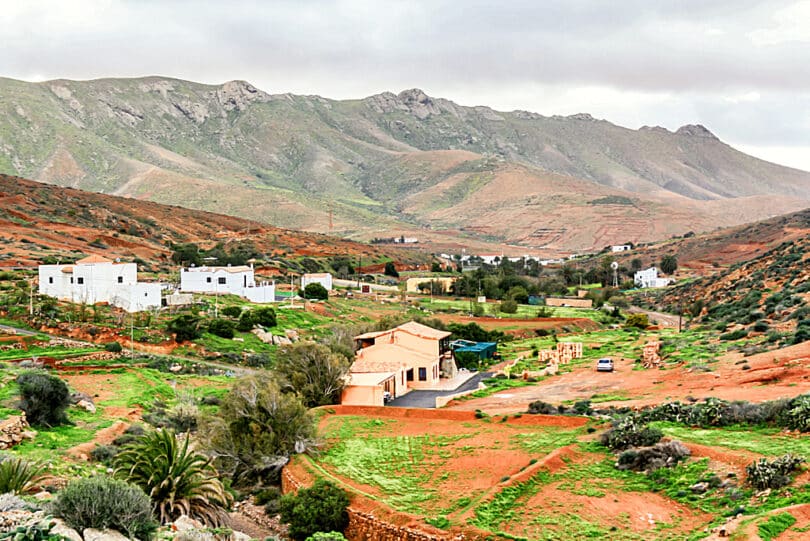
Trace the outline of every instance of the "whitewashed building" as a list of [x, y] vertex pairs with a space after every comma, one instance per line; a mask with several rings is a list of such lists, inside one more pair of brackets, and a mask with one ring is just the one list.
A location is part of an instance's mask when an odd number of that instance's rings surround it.
[[615, 245], [611, 246], [611, 251], [615, 253], [620, 252], [631, 251], [632, 247], [631, 245]]
[[205, 266], [201, 267], [181, 268], [180, 291], [188, 293], [231, 294], [245, 298], [254, 303], [266, 303], [275, 302], [275, 285], [274, 281], [256, 283], [253, 266], [226, 266], [210, 267]]
[[634, 282], [637, 287], [642, 288], [658, 288], [667, 286], [670, 282], [670, 280], [666, 278], [660, 278], [658, 275], [658, 270], [655, 266], [650, 268], [635, 272], [634, 277]]
[[301, 275], [300, 285], [302, 290], [308, 285], [312, 283], [318, 283], [328, 291], [333, 290], [333, 276], [329, 273], [309, 273]]
[[161, 285], [157, 283], [138, 283], [137, 278], [137, 265], [133, 263], [116, 263], [101, 256], [93, 255], [77, 261], [72, 264], [40, 265], [38, 269], [39, 277], [39, 294], [70, 302], [86, 304], [107, 303], [130, 312], [137, 312], [161, 307]]

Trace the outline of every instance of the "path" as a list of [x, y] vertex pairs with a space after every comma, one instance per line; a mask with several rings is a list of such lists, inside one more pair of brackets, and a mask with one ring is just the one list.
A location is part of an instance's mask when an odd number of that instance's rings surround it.
[[[648, 310], [636, 306], [632, 306], [626, 311], [630, 313], [641, 313], [646, 314], [650, 318], [651, 322], [655, 322], [662, 327], [679, 329], [679, 323], [680, 317], [676, 314], [671, 314]], [[687, 321], [683, 320], [682, 323], [685, 325]]]
[[462, 392], [478, 388], [478, 382], [491, 376], [490, 372], [485, 372], [476, 374], [458, 387], [451, 390], [436, 391], [432, 390], [413, 390], [405, 395], [395, 399], [388, 403], [388, 407], [419, 408], [423, 408], [428, 409], [436, 407], [435, 399], [441, 396], [445, 396]]

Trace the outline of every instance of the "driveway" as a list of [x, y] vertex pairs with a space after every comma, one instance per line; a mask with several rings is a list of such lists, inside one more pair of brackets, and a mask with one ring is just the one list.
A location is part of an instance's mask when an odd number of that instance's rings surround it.
[[493, 375], [488, 372], [476, 374], [454, 390], [441, 391], [423, 390], [413, 390], [401, 397], [394, 399], [386, 405], [393, 407], [401, 407], [431, 409], [435, 409], [435, 401], [436, 397], [449, 395], [473, 389], [477, 389], [480, 381]]

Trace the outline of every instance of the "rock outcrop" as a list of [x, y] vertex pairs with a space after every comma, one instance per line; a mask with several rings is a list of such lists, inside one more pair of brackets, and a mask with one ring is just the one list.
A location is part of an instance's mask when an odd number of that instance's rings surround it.
[[20, 443], [25, 439], [32, 439], [36, 436], [35, 432], [31, 430], [24, 413], [18, 416], [11, 416], [4, 420], [0, 421], [0, 450], [8, 449]]

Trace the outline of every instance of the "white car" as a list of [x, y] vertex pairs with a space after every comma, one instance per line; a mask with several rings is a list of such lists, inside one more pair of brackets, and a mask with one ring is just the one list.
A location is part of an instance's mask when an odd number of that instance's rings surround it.
[[614, 369], [614, 363], [612, 359], [608, 358], [600, 358], [597, 362], [596, 370], [602, 372], [612, 372]]

